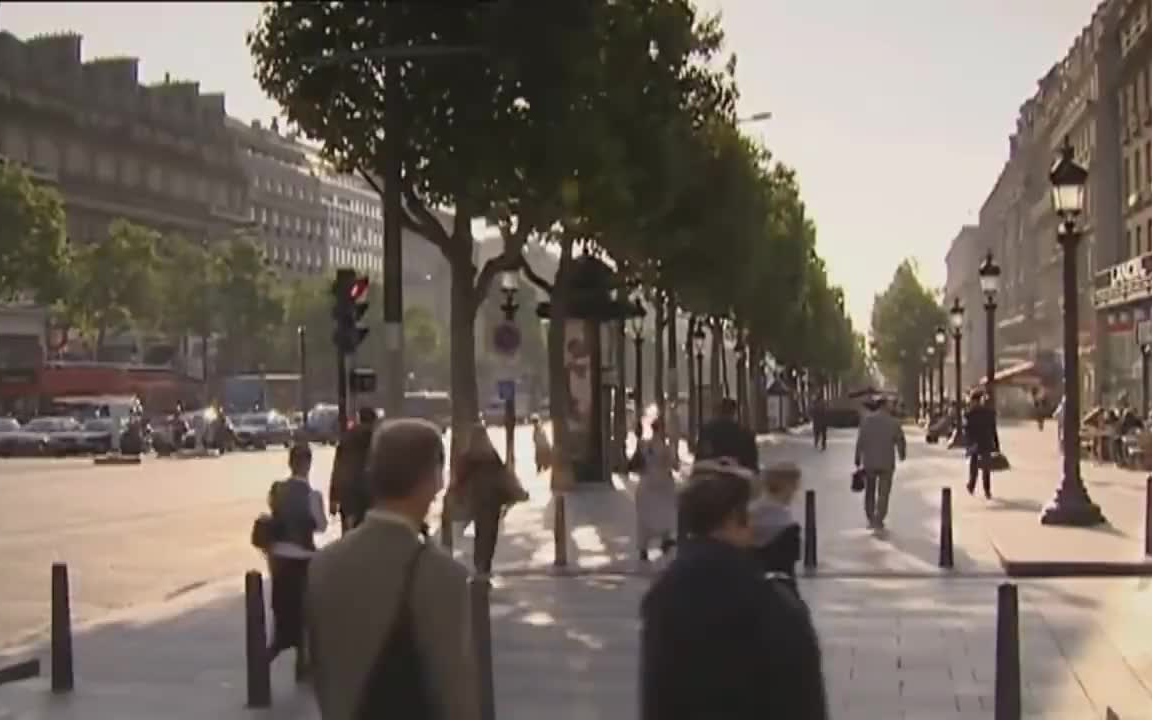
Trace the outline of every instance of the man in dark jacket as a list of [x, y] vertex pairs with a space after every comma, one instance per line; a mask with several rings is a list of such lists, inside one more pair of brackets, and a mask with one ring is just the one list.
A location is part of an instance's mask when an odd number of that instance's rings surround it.
[[664, 573], [658, 577], [642, 601], [641, 670], [641, 720], [763, 720], [770, 718], [825, 720], [827, 712], [818, 641], [805, 605], [777, 581], [765, 580], [752, 552], [748, 508], [751, 492], [750, 473], [733, 465], [708, 461], [698, 463], [679, 501], [687, 538]]
[[738, 412], [736, 402], [730, 398], [725, 398], [718, 404], [716, 417], [705, 424], [700, 432], [696, 455], [697, 461], [727, 457], [734, 459], [743, 467], [754, 472], [759, 470], [759, 459], [755, 436], [746, 428], [740, 425], [737, 418]]
[[331, 514], [340, 514], [342, 531], [346, 532], [357, 526], [362, 520], [370, 505], [370, 494], [368, 490], [365, 469], [372, 437], [378, 418], [374, 408], [360, 408], [357, 425], [344, 434], [338, 445], [332, 471], [329, 495]]
[[827, 409], [825, 400], [822, 396], [818, 396], [813, 400], [811, 415], [814, 440], [814, 444], [816, 448], [822, 451], [826, 450], [828, 429], [827, 420]]
[[983, 487], [986, 498], [991, 498], [991, 476], [992, 454], [1001, 451], [996, 424], [996, 416], [989, 400], [989, 396], [981, 391], [974, 394], [965, 422], [967, 434], [969, 461], [969, 477], [967, 489], [970, 494], [974, 493], [978, 474], [982, 474]]

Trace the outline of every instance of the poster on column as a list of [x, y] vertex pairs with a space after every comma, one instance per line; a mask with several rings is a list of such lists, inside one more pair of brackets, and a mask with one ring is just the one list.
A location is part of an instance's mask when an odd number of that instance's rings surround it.
[[588, 321], [571, 319], [565, 323], [564, 362], [568, 397], [568, 417], [569, 441], [572, 460], [578, 462], [587, 460], [591, 446], [590, 432], [592, 427], [592, 342], [588, 335], [589, 325]]

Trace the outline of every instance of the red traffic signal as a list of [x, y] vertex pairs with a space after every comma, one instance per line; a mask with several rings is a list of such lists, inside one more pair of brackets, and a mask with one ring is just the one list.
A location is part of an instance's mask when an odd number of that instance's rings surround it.
[[359, 276], [352, 284], [349, 291], [349, 296], [353, 302], [358, 302], [366, 301], [370, 282], [368, 276]]

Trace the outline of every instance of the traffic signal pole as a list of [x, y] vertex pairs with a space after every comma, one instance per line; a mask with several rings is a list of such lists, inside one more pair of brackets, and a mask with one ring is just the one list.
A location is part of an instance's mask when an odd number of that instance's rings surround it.
[[332, 314], [336, 326], [333, 336], [337, 362], [337, 397], [339, 432], [343, 433], [348, 427], [349, 413], [349, 375], [347, 361], [369, 333], [360, 323], [368, 308], [369, 279], [352, 268], [338, 268], [332, 287], [334, 302]]
[[348, 404], [346, 355], [337, 348], [337, 396], [338, 418], [338, 435], [342, 435], [346, 430], [348, 426]]

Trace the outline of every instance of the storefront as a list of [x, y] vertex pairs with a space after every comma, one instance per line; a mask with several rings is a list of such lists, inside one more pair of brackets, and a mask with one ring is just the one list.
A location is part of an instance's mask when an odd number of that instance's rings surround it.
[[1152, 254], [1145, 254], [1100, 271], [1094, 279], [1093, 305], [1098, 314], [1097, 319], [1100, 330], [1100, 342], [1104, 345], [1103, 366], [1099, 368], [1100, 396], [1105, 406], [1114, 404], [1123, 392], [1134, 406], [1140, 402], [1141, 359], [1136, 334], [1138, 324], [1152, 318]]

